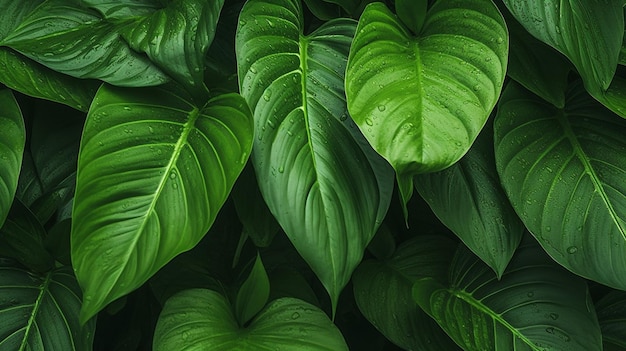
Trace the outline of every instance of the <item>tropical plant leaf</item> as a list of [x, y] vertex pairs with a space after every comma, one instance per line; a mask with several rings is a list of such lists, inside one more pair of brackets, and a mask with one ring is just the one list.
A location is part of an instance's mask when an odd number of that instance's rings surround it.
[[11, 91], [3, 88], [0, 92], [0, 198], [0, 227], [2, 226], [9, 212], [17, 187], [22, 160], [26, 139], [26, 133], [21, 111], [17, 102]]
[[[160, 316], [156, 327], [153, 346], [155, 351], [168, 350], [210, 350], [219, 351], [223, 350], [258, 351], [290, 350], [311, 351], [335, 351], [348, 350], [341, 334], [325, 313], [314, 306], [300, 300], [291, 298], [282, 298], [271, 302], [244, 328], [239, 326], [228, 300], [219, 293], [204, 289], [193, 289], [178, 293], [167, 301]], [[181, 324], [181, 317], [186, 322]]]
[[415, 176], [415, 186], [420, 194], [428, 203], [435, 215], [463, 241], [465, 245], [493, 269], [497, 276], [501, 276], [514, 253], [523, 235], [525, 228], [510, 203], [500, 184], [500, 180], [496, 169], [493, 145], [493, 129], [490, 122], [483, 130], [467, 154], [458, 162], [443, 171]]
[[105, 18], [110, 19], [117, 18], [122, 19], [130, 17], [141, 17], [148, 16], [152, 14], [163, 7], [161, 1], [155, 0], [81, 0], [85, 5], [98, 11]]
[[599, 0], [567, 2], [524, 1], [520, 0], [503, 0], [510, 11], [529, 33], [564, 54], [574, 65], [583, 78], [585, 85], [590, 92], [607, 89], [615, 72], [624, 34], [624, 27], [623, 0], [597, 1]]
[[34, 10], [10, 33], [0, 41], [0, 46], [9, 46], [24, 55], [54, 70], [74, 77], [99, 79], [112, 84], [124, 86], [139, 86], [158, 85], [168, 81], [168, 77], [146, 57], [132, 50], [119, 36], [118, 31], [120, 24], [102, 19], [96, 11], [83, 6], [76, 0], [48, 0]]
[[261, 192], [268, 206], [298, 251], [314, 271], [330, 294], [334, 312], [339, 294], [349, 280], [353, 270], [361, 260], [365, 248], [383, 219], [389, 205], [393, 184], [392, 171], [386, 163], [369, 145], [347, 114], [343, 84], [343, 74], [355, 26], [355, 21], [343, 19], [328, 22], [309, 35], [304, 36], [300, 0], [253, 0], [246, 3], [241, 13], [236, 42], [239, 76], [241, 91], [254, 112], [256, 137], [252, 158]]
[[189, 87], [191, 92], [202, 90], [204, 75], [204, 60], [208, 49], [214, 37], [220, 13], [224, 0], [189, 0], [170, 2], [167, 7], [142, 18], [132, 25], [124, 28], [121, 32], [123, 36], [128, 42], [131, 48], [144, 53], [164, 71], [184, 86]]
[[443, 283], [434, 277], [418, 280], [413, 289], [414, 300], [465, 350], [575, 350], [585, 351], [602, 350], [601, 334], [593, 304], [585, 280], [572, 274], [556, 264], [545, 254], [531, 237], [527, 237], [520, 246], [503, 276], [498, 280], [491, 270], [467, 249], [461, 247], [450, 267], [450, 284]]
[[128, 89], [103, 86], [97, 93], [88, 115], [82, 138], [73, 213], [72, 244], [72, 262], [85, 296], [81, 317], [85, 322], [108, 303], [138, 287], [176, 255], [195, 246], [208, 230], [247, 160], [252, 144], [252, 116], [242, 97], [236, 94], [219, 95], [200, 106], [192, 104], [188, 96], [172, 86], [165, 88]]
[[608, 351], [615, 350], [622, 350], [626, 349], [626, 292], [622, 291], [612, 291], [595, 303], [595, 305], [602, 334], [604, 349]]
[[606, 107], [620, 116], [626, 119], [626, 75], [618, 70], [609, 87], [606, 91], [594, 91], [590, 92], [592, 96]]
[[368, 320], [383, 334], [394, 343], [406, 350], [458, 350], [457, 346], [441, 329], [433, 320], [416, 305], [412, 298], [412, 286], [418, 279], [431, 276], [442, 276], [441, 279], [446, 279], [449, 265], [457, 245], [452, 241], [442, 236], [418, 236], [400, 245], [392, 257], [384, 260], [366, 260], [358, 267], [353, 276], [354, 296], [359, 309]]
[[309, 10], [318, 18], [325, 21], [340, 17], [341, 13], [341, 10], [339, 6], [335, 4], [322, 0], [303, 0]]
[[240, 325], [244, 325], [262, 309], [267, 303], [270, 291], [269, 279], [266, 272], [259, 254], [258, 253], [248, 277], [242, 284], [238, 291], [235, 306], [235, 314]]
[[357, 33], [351, 46], [346, 75], [346, 90], [349, 112], [374, 149], [389, 161], [396, 171], [400, 191], [404, 204], [410, 199], [413, 189], [412, 177], [417, 174], [442, 170], [457, 161], [466, 153], [486, 121], [498, 98], [505, 76], [508, 51], [508, 35], [503, 18], [491, 0], [467, 1], [455, 0], [451, 1], [438, 1], [430, 8], [421, 31], [415, 36], [408, 32], [384, 4], [374, 3], [367, 6], [360, 19]]
[[525, 225], [553, 259], [576, 274], [619, 289], [626, 289], [626, 224], [626, 184], [623, 180], [626, 175], [626, 143], [623, 137], [626, 133], [626, 122], [599, 104], [588, 95], [580, 84], [573, 85], [566, 94], [566, 103], [564, 109], [557, 109], [513, 82], [507, 86], [502, 95], [494, 124], [496, 163], [502, 184], [513, 206]]
[[328, 3], [340, 5], [347, 13], [354, 16], [357, 9], [362, 2], [367, 1], [365, 0], [322, 0]]
[[0, 350], [30, 350], [34, 351], [55, 350], [81, 351], [92, 349], [95, 326], [95, 320], [81, 326], [78, 317], [81, 301], [81, 292], [70, 267], [59, 268], [40, 276], [11, 265], [1, 261], [0, 266], [0, 329]]
[[25, 205], [30, 208], [35, 201], [43, 195], [43, 188], [35, 167], [30, 151], [25, 149], [23, 154], [21, 167], [19, 171], [19, 175], [15, 197], [21, 201]]
[[419, 34], [422, 28], [427, 13], [428, 5], [428, 0], [395, 0], [395, 9], [398, 17], [406, 27], [410, 30], [413, 35]]

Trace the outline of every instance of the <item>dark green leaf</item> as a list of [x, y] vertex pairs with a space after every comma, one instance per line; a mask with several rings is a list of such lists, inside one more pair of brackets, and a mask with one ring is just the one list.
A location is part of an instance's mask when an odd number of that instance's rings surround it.
[[[197, 349], [217, 351], [265, 351], [286, 350], [311, 351], [335, 351], [348, 350], [340, 332], [321, 310], [305, 302], [291, 298], [284, 298], [273, 301], [251, 321], [247, 328], [240, 328], [228, 300], [223, 296], [211, 290], [195, 289], [184, 291], [175, 295], [166, 302], [156, 327], [153, 347], [155, 351], [188, 350]], [[182, 317], [185, 323], [180, 323]]]
[[599, 322], [602, 332], [604, 350], [622, 350], [626, 349], [626, 292], [622, 291], [612, 291], [598, 301], [595, 305], [597, 312]]
[[312, 13], [319, 19], [327, 21], [336, 18], [340, 17], [340, 7], [335, 4], [322, 0], [304, 0], [304, 2]]
[[415, 35], [419, 34], [425, 21], [428, 5], [428, 0], [395, 0], [395, 7], [397, 16], [408, 29]]
[[508, 51], [508, 35], [503, 18], [491, 0], [467, 1], [437, 1], [430, 9], [418, 37], [408, 32], [383, 3], [369, 4], [360, 19], [357, 33], [350, 50], [345, 84], [350, 114], [375, 150], [388, 160], [395, 169], [402, 198], [405, 204], [410, 198], [413, 190], [413, 175], [444, 169], [460, 159], [467, 151], [485, 123], [498, 98], [505, 76]]
[[25, 145], [26, 133], [24, 123], [20, 109], [11, 91], [6, 88], [0, 91], [0, 228], [4, 222], [12, 203], [16, 192], [22, 160]]
[[300, 0], [252, 0], [247, 2], [242, 11], [236, 41], [241, 92], [254, 112], [256, 137], [252, 158], [260, 189], [270, 209], [299, 252], [315, 272], [329, 293], [334, 308], [340, 293], [361, 259], [366, 246], [373, 236], [387, 211], [392, 191], [392, 170], [371, 148], [347, 114], [344, 95], [343, 78], [348, 51], [355, 27], [355, 21], [343, 19], [328, 22], [309, 35], [304, 35]]
[[454, 350], [459, 349], [432, 319], [419, 308], [412, 299], [412, 286], [418, 279], [439, 274], [445, 281], [450, 261], [454, 253], [456, 246], [452, 241], [441, 236], [420, 236], [406, 242], [399, 246], [393, 257], [386, 260], [367, 260], [360, 265], [353, 275], [354, 295], [359, 308], [366, 318], [391, 341], [403, 348], [409, 350]]
[[149, 16], [162, 7], [159, 1], [153, 0], [82, 0], [83, 3], [89, 7], [94, 9], [100, 12], [104, 18], [110, 19], [115, 18], [140, 17]]
[[0, 349], [9, 351], [18, 350], [45, 351], [52, 350], [83, 351], [92, 349], [95, 326], [95, 320], [81, 326], [78, 318], [81, 301], [81, 292], [70, 267], [59, 268], [42, 276], [38, 276], [20, 268], [10, 266], [3, 263], [0, 267], [0, 331]]
[[502, 184], [513, 206], [525, 225], [553, 259], [576, 274], [619, 289], [626, 289], [626, 229], [626, 138], [626, 121], [612, 113], [588, 96], [581, 84], [573, 85], [566, 95], [566, 103], [564, 109], [558, 109], [511, 81], [502, 95], [494, 124], [496, 163]]
[[243, 283], [238, 291], [235, 306], [235, 313], [240, 325], [244, 325], [262, 309], [267, 303], [270, 291], [269, 280], [261, 259], [260, 255], [257, 255], [256, 259], [248, 277]]
[[450, 268], [450, 284], [444, 284], [434, 277], [421, 279], [414, 285], [413, 295], [417, 303], [465, 350], [531, 350], [536, 351], [545, 350], [602, 351], [600, 328], [585, 281], [560, 267], [547, 256], [530, 236], [522, 243], [502, 277], [499, 281], [489, 267], [485, 265], [467, 249], [463, 248], [457, 253]]
[[461, 160], [443, 171], [421, 175], [415, 178], [415, 185], [421, 196], [426, 200], [437, 217], [449, 228], [477, 255], [494, 270], [497, 275], [501, 276], [519, 243], [525, 230], [524, 226], [516, 214], [500, 184], [500, 180], [496, 169], [493, 145], [493, 130], [490, 125], [483, 130], [470, 150]]
[[51, 227], [44, 239], [44, 245], [47, 251], [53, 256], [56, 261], [60, 262], [64, 265], [71, 266], [71, 250], [70, 245], [71, 223], [71, 219], [69, 218], [60, 221]]
[[170, 86], [168, 90], [161, 88], [127, 89], [104, 86], [98, 92], [90, 109], [82, 137], [73, 214], [72, 243], [72, 262], [85, 296], [81, 320], [86, 321], [110, 302], [138, 287], [176, 255], [195, 246], [208, 230], [246, 162], [252, 143], [252, 116], [242, 97], [236, 94], [219, 95], [200, 106], [191, 103], [189, 97]]

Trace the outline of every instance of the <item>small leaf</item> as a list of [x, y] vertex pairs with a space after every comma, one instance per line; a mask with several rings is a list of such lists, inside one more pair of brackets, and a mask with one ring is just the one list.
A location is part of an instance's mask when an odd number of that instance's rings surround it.
[[[242, 351], [296, 350], [303, 351], [340, 351], [348, 349], [340, 332], [324, 313], [316, 307], [305, 302], [291, 298], [283, 298], [270, 302], [250, 323], [247, 328], [240, 328], [230, 305], [225, 297], [214, 291], [203, 289], [193, 289], [178, 293], [167, 301], [159, 317], [154, 335], [153, 347], [155, 351], [181, 350], [190, 348], [217, 351], [237, 350]], [[179, 323], [183, 315], [186, 323]]]
[[425, 21], [428, 5], [428, 0], [395, 0], [395, 7], [397, 16], [408, 29], [415, 35], [419, 34]]
[[270, 291], [269, 279], [262, 262], [260, 255], [257, 255], [256, 259], [248, 277], [243, 283], [238, 291], [235, 306], [236, 315], [240, 325], [244, 325], [264, 307], [268, 299]]
[[465, 350], [531, 350], [536, 351], [545, 350], [602, 351], [600, 328], [585, 280], [572, 274], [556, 264], [541, 249], [530, 236], [520, 246], [503, 276], [498, 280], [491, 270], [467, 249], [460, 248], [450, 268], [450, 283], [445, 283], [434, 277], [418, 280], [413, 287], [414, 300]]
[[512, 81], [502, 94], [494, 124], [494, 140], [497, 170], [509, 200], [525, 225], [554, 260], [578, 275], [620, 289], [626, 289], [626, 228], [626, 145], [626, 120], [615, 115], [590, 97], [579, 82], [568, 89], [565, 108], [558, 109]]
[[440, 172], [426, 174], [415, 177], [415, 185], [420, 194], [428, 203], [435, 215], [463, 241], [465, 245], [469, 248], [494, 270], [497, 276], [501, 276], [514, 253], [523, 235], [525, 228], [510, 203], [500, 184], [500, 180], [496, 169], [493, 145], [493, 129], [490, 122], [481, 133], [467, 154], [459, 161], [452, 166]]
[[175, 256], [194, 247], [209, 229], [247, 160], [252, 144], [252, 116], [243, 98], [236, 94], [219, 95], [199, 106], [194, 104], [188, 96], [172, 86], [165, 88], [128, 89], [103, 86], [97, 93], [89, 112], [82, 137], [73, 214], [72, 241], [72, 260], [77, 277], [86, 296], [81, 320], [86, 321], [107, 304], [137, 288]]
[[2, 226], [8, 214], [16, 192], [20, 170], [26, 139], [26, 133], [24, 123], [20, 109], [11, 91], [6, 88], [0, 91], [0, 227]]
[[379, 2], [368, 5], [361, 17], [350, 51], [345, 82], [349, 112], [375, 150], [391, 163], [396, 172], [402, 200], [405, 204], [412, 196], [414, 175], [441, 170], [458, 161], [467, 151], [485, 123], [498, 98], [505, 76], [508, 51], [508, 35], [503, 18], [491, 0], [467, 1], [456, 0], [452, 1], [437, 1], [429, 10], [422, 29], [416, 36], [410, 34], [385, 5]]
[[612, 291], [598, 301], [595, 305], [597, 311], [598, 319], [602, 332], [604, 350], [622, 350], [626, 349], [626, 292], [622, 291]]
[[408, 350], [454, 350], [458, 349], [454, 342], [447, 336], [435, 322], [416, 305], [412, 298], [412, 286], [418, 279], [434, 275], [441, 275], [444, 280], [448, 270], [448, 265], [452, 258], [456, 247], [455, 243], [441, 236], [419, 236], [401, 244], [393, 256], [385, 260], [369, 260], [362, 262], [353, 275], [354, 293], [355, 299], [360, 311], [379, 331], [398, 346]]
[[35, 275], [23, 269], [10, 266], [3, 262], [0, 266], [0, 328], [0, 350], [30, 350], [34, 351], [55, 350], [81, 351], [92, 349], [95, 329], [95, 320], [81, 327], [78, 316], [81, 303], [81, 292], [70, 267], [59, 268], [42, 276]]

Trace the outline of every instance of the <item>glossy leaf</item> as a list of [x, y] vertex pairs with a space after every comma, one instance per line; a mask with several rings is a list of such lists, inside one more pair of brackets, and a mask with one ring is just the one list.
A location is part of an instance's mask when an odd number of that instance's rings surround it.
[[558, 50], [570, 59], [583, 78], [586, 86], [590, 91], [604, 90], [608, 88], [616, 69], [624, 32], [623, 0], [598, 1], [600, 0], [556, 2], [512, 0], [503, 0], [509, 10], [528, 32], [537, 38]]
[[298, 251], [314, 271], [330, 294], [334, 311], [339, 294], [362, 258], [363, 252], [379, 226], [389, 206], [393, 183], [392, 172], [383, 159], [373, 151], [347, 114], [343, 86], [343, 74], [350, 44], [355, 27], [355, 21], [343, 19], [328, 22], [309, 35], [304, 36], [300, 0], [253, 0], [246, 3], [241, 13], [236, 42], [241, 93], [254, 111], [256, 137], [252, 158], [261, 192], [268, 206]]
[[103, 80], [112, 84], [124, 86], [136, 86], [159, 85], [170, 79], [143, 55], [132, 50], [118, 35], [118, 24], [101, 19], [95, 11], [81, 6], [77, 1], [48, 0], [34, 10], [19, 26], [0, 42], [0, 46], [8, 46], [28, 57], [56, 71], [79, 78], [91, 78]]
[[172, 87], [164, 88], [127, 89], [104, 86], [99, 90], [90, 109], [82, 137], [73, 213], [72, 244], [72, 260], [77, 276], [85, 295], [81, 318], [84, 322], [111, 301], [130, 292], [139, 286], [176, 255], [195, 246], [209, 229], [248, 157], [252, 142], [252, 118], [244, 100], [237, 94], [219, 95], [200, 107], [191, 103], [189, 97]]
[[3, 262], [0, 266], [0, 328], [0, 350], [30, 350], [34, 351], [55, 350], [82, 351], [92, 349], [93, 339], [95, 328], [95, 320], [83, 326], [79, 324], [78, 316], [81, 303], [81, 292], [70, 267], [60, 268], [41, 276], [35, 275], [23, 269], [9, 265]]
[[[272, 301], [250, 322], [249, 326], [242, 328], [238, 325], [235, 316], [227, 299], [216, 292], [204, 289], [194, 289], [184, 291], [175, 295], [167, 301], [160, 316], [156, 327], [153, 346], [155, 351], [176, 350], [203, 350], [226, 351], [230, 350], [251, 351], [297, 350], [302, 351], [335, 351], [348, 350], [341, 334], [323, 311], [305, 302], [291, 298], [284, 298]], [[182, 317], [186, 323], [180, 323]]]
[[417, 174], [442, 170], [457, 161], [466, 153], [486, 121], [498, 98], [505, 76], [508, 51], [508, 35], [503, 18], [491, 0], [469, 1], [438, 1], [430, 8], [419, 36], [412, 36], [383, 3], [369, 4], [361, 17], [350, 51], [345, 83], [350, 113], [374, 149], [389, 161], [395, 169], [402, 198], [405, 203], [410, 199], [413, 186], [412, 177]]
[[26, 134], [24, 123], [20, 109], [11, 91], [6, 88], [0, 91], [0, 228], [4, 222], [12, 203], [16, 191], [25, 144]]
[[463, 248], [457, 253], [450, 268], [450, 284], [443, 283], [434, 278], [425, 278], [414, 284], [413, 295], [417, 303], [465, 350], [547, 350], [598, 351], [602, 350], [600, 329], [585, 280], [572, 274], [556, 264], [545, 254], [532, 238], [528, 237], [522, 244], [501, 279], [497, 279], [493, 272], [468, 250]]
[[618, 71], [614, 77], [609, 88], [605, 91], [592, 91], [590, 92], [592, 96], [606, 107], [620, 116], [626, 119], [626, 76], [622, 73]]
[[183, 1], [170, 2], [167, 7], [142, 18], [131, 26], [125, 27], [122, 33], [132, 49], [143, 52], [165, 72], [192, 91], [196, 91], [203, 87], [204, 69], [204, 60], [208, 49], [214, 37], [218, 19], [224, 0], [189, 0]]
[[436, 275], [446, 280], [449, 264], [455, 251], [456, 246], [454, 242], [442, 236], [419, 236], [401, 244], [391, 258], [383, 260], [366, 260], [358, 267], [353, 276], [354, 294], [356, 302], [360, 310], [369, 321], [391, 341], [406, 350], [454, 350], [459, 349], [456, 345], [427, 314], [422, 311], [415, 303], [412, 298], [412, 286], [420, 278]]
[[270, 291], [269, 279], [262, 262], [260, 255], [257, 255], [249, 275], [239, 289], [236, 300], [235, 309], [237, 319], [240, 325], [244, 325], [262, 309], [266, 305]]
[[162, 8], [162, 1], [148, 0], [82, 0], [83, 3], [89, 7], [99, 11], [104, 18], [118, 18], [137, 17], [148, 16], [152, 14], [156, 11]]
[[421, 196], [426, 200], [436, 216], [462, 240], [465, 244], [500, 276], [504, 271], [519, 243], [525, 230], [524, 226], [517, 216], [500, 184], [500, 180], [496, 169], [493, 145], [493, 130], [489, 124], [483, 131], [467, 154], [458, 162], [443, 171], [421, 175], [415, 178], [415, 185]]
[[622, 350], [626, 349], [626, 292], [622, 291], [612, 291], [598, 301], [595, 305], [597, 312], [599, 322], [602, 332], [604, 350], [610, 351], [613, 350]]
[[513, 206], [525, 225], [553, 259], [576, 274], [619, 289], [626, 288], [626, 224], [626, 187], [624, 181], [626, 169], [626, 121], [610, 112], [586, 94], [581, 84], [573, 85], [566, 95], [566, 103], [564, 109], [558, 109], [512, 82], [502, 95], [494, 124], [495, 136], [496, 165], [504, 188]]

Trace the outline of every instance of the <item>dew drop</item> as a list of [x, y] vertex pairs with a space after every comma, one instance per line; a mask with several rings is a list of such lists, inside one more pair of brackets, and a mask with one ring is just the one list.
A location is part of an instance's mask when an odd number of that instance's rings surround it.
[[249, 70], [252, 74], [256, 74], [257, 73], [257, 69], [253, 66], [252, 65], [249, 69]]
[[567, 252], [570, 254], [575, 254], [578, 250], [579, 249], [575, 246], [571, 246], [567, 248]]
[[381, 104], [382, 105], [378, 105], [378, 107], [377, 107], [380, 112], [382, 112], [386, 110], [386, 106]]
[[284, 173], [284, 168], [285, 167], [281, 166], [278, 168], [278, 172], [280, 173]]
[[188, 340], [189, 336], [189, 332], [186, 331], [182, 333], [182, 339], [184, 340]]
[[559, 317], [559, 315], [555, 313], [550, 313], [549, 317], [553, 320], [557, 320]]
[[176, 174], [175, 172], [171, 172], [170, 177], [170, 179], [176, 179]]
[[505, 40], [501, 37], [498, 37], [496, 40], [496, 41], [498, 44], [502, 44], [504, 41]]
[[154, 134], [154, 128], [151, 126], [148, 127], [150, 133], [153, 134]]
[[366, 117], [365, 122], [368, 126], [373, 126], [373, 121], [371, 119], [367, 118]]
[[245, 20], [241, 19], [239, 21], [239, 25], [242, 26], [246, 25], [247, 22]]
[[340, 120], [343, 121], [347, 120], [348, 115], [346, 115], [348, 114], [344, 112], [340, 117]]
[[295, 320], [299, 318], [300, 316], [301, 315], [297, 312], [295, 312], [291, 315], [291, 319]]
[[271, 95], [272, 95], [271, 90], [267, 89], [269, 90], [266, 90], [263, 96], [263, 99], [266, 101], [270, 101]]
[[479, 91], [480, 89], [480, 85], [477, 84], [473, 86], [473, 90], [475, 91]]
[[529, 298], [530, 298], [534, 297], [534, 292], [530, 291], [532, 292], [528, 292], [527, 295]]
[[124, 106], [123, 108], [125, 111], [129, 111], [132, 109], [128, 106]]
[[551, 226], [547, 226], [546, 229], [547, 232], [550, 232], [551, 230]]

